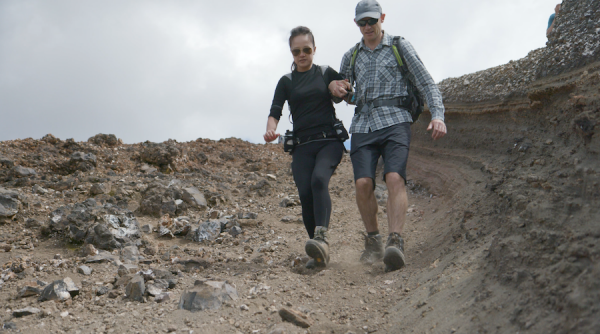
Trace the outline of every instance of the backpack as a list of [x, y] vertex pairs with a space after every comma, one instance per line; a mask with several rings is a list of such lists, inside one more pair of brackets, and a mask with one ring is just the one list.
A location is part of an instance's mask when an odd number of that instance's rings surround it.
[[[424, 109], [424, 100], [422, 94], [417, 88], [414, 82], [414, 76], [410, 72], [407, 65], [399, 43], [401, 36], [396, 36], [393, 38], [392, 49], [398, 64], [399, 69], [403, 77], [406, 81], [408, 95], [407, 99], [402, 99], [403, 103], [395, 104], [408, 110], [411, 116], [413, 123], [417, 121]], [[354, 72], [356, 58], [360, 47], [360, 42], [356, 44], [356, 45], [352, 53], [350, 64], [351, 75], [350, 82], [351, 86], [354, 86], [355, 76], [355, 70]]]

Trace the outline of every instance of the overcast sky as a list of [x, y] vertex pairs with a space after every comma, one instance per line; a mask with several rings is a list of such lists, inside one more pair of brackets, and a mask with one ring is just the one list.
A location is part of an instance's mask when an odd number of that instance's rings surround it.
[[[296, 26], [305, 25], [312, 29], [316, 40], [315, 63], [339, 69], [342, 54], [362, 38], [353, 20], [356, 1], [340, 0], [313, 1], [251, 0], [236, 1], [176, 0], [165, 1], [103, 0], [0, 0], [0, 140], [32, 137], [38, 139], [49, 132], [62, 139], [86, 140], [97, 133], [111, 133], [129, 143], [174, 139], [186, 142], [200, 137], [215, 139], [235, 137], [261, 144], [275, 87], [280, 77], [289, 71], [292, 60], [288, 44], [289, 31]], [[524, 57], [531, 50], [545, 46], [547, 21], [558, 0], [381, 0], [381, 4], [386, 17], [383, 27], [390, 34], [404, 36], [412, 43], [436, 82], [502, 64]], [[354, 109], [341, 104], [335, 108], [348, 128]], [[286, 108], [278, 130], [282, 133], [290, 127]]]

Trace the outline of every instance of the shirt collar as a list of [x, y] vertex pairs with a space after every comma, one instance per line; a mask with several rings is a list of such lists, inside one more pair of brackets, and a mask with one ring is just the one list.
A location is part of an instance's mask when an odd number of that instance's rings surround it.
[[[391, 46], [393, 43], [393, 36], [390, 35], [385, 32], [385, 30], [383, 30], [383, 36], [382, 40], [378, 46], [374, 49], [376, 50], [384, 45], [387, 46]], [[362, 38], [360, 44], [360, 48], [367, 49], [371, 50], [364, 44], [364, 38]]]

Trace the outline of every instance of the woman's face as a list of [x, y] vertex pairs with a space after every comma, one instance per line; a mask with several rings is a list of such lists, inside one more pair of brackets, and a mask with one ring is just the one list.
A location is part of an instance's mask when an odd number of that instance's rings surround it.
[[291, 51], [298, 70], [298, 71], [303, 72], [308, 70], [311, 68], [314, 54], [316, 50], [311, 40], [309, 35], [298, 35], [292, 39], [291, 44]]

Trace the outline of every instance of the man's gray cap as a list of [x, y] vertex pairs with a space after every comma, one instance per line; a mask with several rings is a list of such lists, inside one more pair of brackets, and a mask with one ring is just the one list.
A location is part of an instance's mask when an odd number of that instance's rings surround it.
[[366, 17], [373, 18], [380, 18], [382, 13], [382, 9], [380, 5], [377, 1], [373, 0], [362, 0], [357, 4], [356, 8], [355, 21], [358, 21]]

